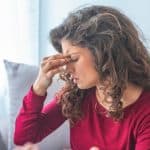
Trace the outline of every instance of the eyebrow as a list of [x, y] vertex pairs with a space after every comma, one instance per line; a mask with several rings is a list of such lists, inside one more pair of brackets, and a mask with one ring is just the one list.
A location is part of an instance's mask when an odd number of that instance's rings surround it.
[[[81, 52], [73, 52], [68, 55], [70, 55], [79, 53]], [[70, 53], [69, 52], [69, 50], [66, 50], [66, 54]]]
[[72, 52], [74, 53], [70, 53], [70, 55], [75, 54], [81, 54], [78, 52]]

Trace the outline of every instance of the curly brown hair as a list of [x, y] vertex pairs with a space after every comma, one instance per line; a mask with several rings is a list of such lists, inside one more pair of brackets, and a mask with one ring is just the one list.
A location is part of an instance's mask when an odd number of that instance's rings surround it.
[[[103, 84], [107, 77], [110, 77], [110, 82], [109, 87], [111, 87], [111, 91], [109, 94], [113, 100], [110, 109], [108, 113], [112, 118], [120, 119], [123, 115], [121, 98], [128, 82], [136, 85], [141, 87], [145, 90], [150, 90], [150, 56], [146, 47], [145, 47], [137, 29], [130, 20], [130, 19], [117, 9], [111, 7], [101, 6], [94, 6], [96, 5], [83, 8], [70, 13], [68, 17], [66, 18], [62, 24], [50, 31], [50, 38], [53, 45], [58, 52], [62, 53], [61, 40], [65, 38], [65, 39], [70, 41], [74, 45], [88, 48], [92, 53], [95, 59], [95, 67], [99, 74], [100, 80]], [[79, 119], [82, 115], [82, 106], [84, 97], [89, 90], [82, 90], [77, 87], [71, 80], [69, 73], [64, 73], [59, 76], [67, 83], [65, 87], [59, 92], [59, 96], [60, 102], [62, 106], [62, 112], [72, 123]]]

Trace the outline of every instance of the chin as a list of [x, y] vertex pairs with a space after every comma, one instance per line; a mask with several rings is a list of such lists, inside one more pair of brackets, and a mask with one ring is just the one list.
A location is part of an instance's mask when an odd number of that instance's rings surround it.
[[88, 89], [94, 87], [94, 85], [87, 85], [77, 84], [77, 87], [80, 89]]

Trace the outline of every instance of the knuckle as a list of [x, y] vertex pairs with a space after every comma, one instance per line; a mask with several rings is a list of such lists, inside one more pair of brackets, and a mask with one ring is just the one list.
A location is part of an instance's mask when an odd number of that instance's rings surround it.
[[42, 61], [44, 61], [48, 59], [50, 57], [43, 57]]
[[51, 79], [53, 77], [53, 73], [51, 71], [46, 74], [47, 78]]
[[48, 60], [48, 65], [52, 65], [53, 63], [54, 62], [50, 60], [49, 62]]
[[61, 65], [67, 63], [67, 60], [65, 59], [63, 59], [59, 61], [60, 66]]

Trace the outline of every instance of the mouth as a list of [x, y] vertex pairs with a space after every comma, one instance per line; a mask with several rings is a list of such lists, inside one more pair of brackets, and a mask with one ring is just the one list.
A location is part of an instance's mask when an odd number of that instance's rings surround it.
[[70, 79], [75, 83], [77, 83], [79, 79], [79, 78], [76, 77], [72, 75], [71, 74]]
[[79, 79], [77, 78], [73, 78], [73, 82], [76, 83], [77, 83]]

